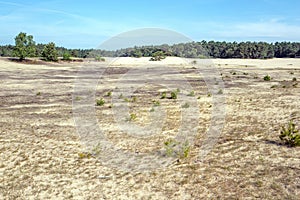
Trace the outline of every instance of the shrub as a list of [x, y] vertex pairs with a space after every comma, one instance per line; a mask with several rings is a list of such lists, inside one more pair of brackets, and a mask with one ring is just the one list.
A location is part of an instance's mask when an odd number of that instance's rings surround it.
[[296, 129], [296, 126], [291, 120], [287, 126], [288, 127], [282, 126], [282, 127], [279, 138], [286, 144], [290, 146], [300, 146], [300, 138], [299, 129]]
[[177, 91], [172, 91], [171, 94], [171, 99], [177, 99], [177, 93], [178, 95]]
[[104, 58], [100, 56], [96, 56], [95, 59], [96, 61], [105, 62], [105, 58]]
[[167, 95], [167, 93], [166, 92], [162, 92], [161, 99], [165, 99]]
[[272, 78], [268, 75], [266, 75], [263, 79], [266, 81], [270, 81], [271, 79]]
[[106, 93], [108, 94], [105, 96], [110, 97], [112, 96], [112, 92], [110, 91]]
[[158, 100], [154, 100], [153, 103], [153, 104], [155, 107], [160, 106], [160, 102]]
[[70, 61], [71, 59], [71, 55], [67, 52], [66, 51], [63, 55], [63, 56], [62, 60], [66, 61]]
[[133, 121], [136, 120], [137, 116], [136, 114], [132, 113], [131, 112], [129, 119], [129, 121]]
[[150, 57], [150, 61], [159, 61], [166, 58], [166, 56], [164, 52], [162, 51], [155, 51], [157, 52], [153, 53], [151, 59]]
[[297, 78], [295, 76], [292, 80], [293, 82], [297, 81]]
[[101, 99], [96, 101], [96, 105], [99, 106], [103, 106], [105, 103], [104, 99], [102, 97]]

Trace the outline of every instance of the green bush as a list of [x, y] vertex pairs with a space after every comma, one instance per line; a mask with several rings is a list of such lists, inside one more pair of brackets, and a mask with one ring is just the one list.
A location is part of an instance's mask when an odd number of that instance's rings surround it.
[[99, 106], [103, 106], [105, 103], [105, 101], [102, 97], [101, 99], [96, 101], [96, 105]]
[[283, 126], [282, 127], [279, 138], [286, 144], [290, 146], [300, 146], [300, 138], [299, 129], [297, 129], [295, 123], [294, 125], [293, 121], [290, 121], [287, 127]]
[[178, 92], [176, 91], [172, 91], [171, 94], [171, 99], [177, 99], [177, 96]]
[[112, 95], [112, 92], [110, 91], [108, 92], [107, 92], [106, 96], [109, 97], [113, 96]]
[[271, 79], [272, 78], [268, 75], [266, 75], [263, 79], [266, 81], [270, 81]]
[[63, 55], [63, 56], [62, 60], [66, 61], [70, 61], [71, 59], [71, 55], [67, 52], [66, 51]]
[[167, 95], [167, 93], [166, 92], [162, 92], [161, 99], [165, 99]]
[[137, 115], [133, 113], [131, 113], [129, 119], [129, 121], [133, 121], [137, 119]]
[[153, 53], [151, 59], [150, 57], [150, 61], [159, 61], [166, 58], [166, 56], [164, 52], [162, 51], [155, 51], [157, 52]]
[[155, 107], [160, 106], [160, 101], [156, 100], [155, 101], [154, 99], [153, 104]]

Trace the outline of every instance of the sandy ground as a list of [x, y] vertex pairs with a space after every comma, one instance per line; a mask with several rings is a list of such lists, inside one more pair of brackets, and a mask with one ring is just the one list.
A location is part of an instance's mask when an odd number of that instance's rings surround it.
[[[163, 147], [164, 141], [175, 136], [182, 121], [181, 115], [184, 111], [179, 100], [161, 99], [159, 92], [166, 90], [160, 85], [146, 84], [135, 91], [135, 101], [127, 102], [122, 98], [123, 103], [129, 105], [130, 111], [138, 116], [133, 122], [125, 119], [122, 123], [129, 125], [134, 124], [142, 126], [150, 123], [150, 111], [153, 106], [153, 100], [158, 101], [166, 111], [162, 132], [145, 139], [138, 138], [118, 132], [113, 110], [121, 105], [113, 103], [107, 93], [118, 89], [117, 80], [132, 69], [143, 67], [149, 70], [161, 65], [172, 67], [177, 70], [179, 74], [160, 73], [159, 78], [167, 77], [185, 76], [195, 92], [195, 97], [188, 97], [188, 91], [180, 91], [179, 96], [196, 99], [197, 105], [188, 109], [198, 109], [200, 114], [195, 141], [187, 158], [176, 158], [176, 163], [162, 169], [140, 173], [132, 173], [112, 168], [104, 164], [93, 155], [89, 156], [81, 137], [77, 134], [73, 117], [72, 100], [75, 79], [81, 66], [99, 65], [91, 62], [77, 63], [62, 63], [47, 65], [27, 65], [13, 62], [0, 58], [0, 199], [300, 199], [300, 148], [291, 148], [283, 145], [279, 139], [280, 128], [292, 119], [300, 126], [300, 83], [300, 59], [243, 60], [233, 59], [197, 60], [197, 63], [208, 62], [216, 67], [221, 74], [225, 87], [222, 91], [226, 96], [226, 115], [224, 127], [218, 140], [203, 162], [197, 161], [197, 153], [201, 147], [205, 133], [211, 123], [212, 98], [205, 83], [195, 67], [191, 63], [193, 59], [168, 58], [160, 62], [148, 62], [148, 58], [122, 58], [114, 61], [109, 68], [105, 68], [96, 90], [96, 99], [104, 98], [106, 104], [95, 107], [96, 115], [99, 124], [106, 132], [106, 137], [114, 144], [125, 151], [148, 153]], [[135, 79], [128, 82], [130, 88], [135, 86]], [[265, 75], [270, 75], [271, 81], [262, 80]], [[107, 65], [113, 60], [107, 57]], [[143, 78], [146, 74], [135, 74]], [[82, 100], [80, 96], [74, 99]], [[174, 82], [174, 89], [178, 82]]]

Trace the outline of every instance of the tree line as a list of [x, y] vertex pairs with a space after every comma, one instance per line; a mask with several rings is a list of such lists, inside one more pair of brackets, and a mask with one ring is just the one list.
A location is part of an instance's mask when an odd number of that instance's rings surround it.
[[11, 57], [18, 57], [21, 61], [27, 57], [41, 57], [49, 61], [57, 61], [59, 56], [66, 60], [70, 59], [70, 57], [85, 58], [110, 57], [152, 57], [157, 58], [157, 54], [159, 57], [172, 56], [191, 58], [243, 58], [258, 59], [281, 58], [300, 58], [300, 42], [277, 42], [273, 43], [261, 42], [231, 42], [207, 41], [183, 43], [171, 45], [163, 44], [165, 45], [147, 46], [135, 47], [116, 50], [114, 51], [110, 51], [95, 49], [69, 49], [62, 47], [56, 47], [55, 43], [51, 42], [47, 44], [36, 44], [33, 39], [33, 36], [20, 32], [15, 38], [15, 45], [8, 45], [0, 46], [0, 56]]

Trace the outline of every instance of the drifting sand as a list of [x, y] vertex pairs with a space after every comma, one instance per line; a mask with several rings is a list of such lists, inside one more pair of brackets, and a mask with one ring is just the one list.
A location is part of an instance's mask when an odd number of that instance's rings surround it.
[[[80, 67], [96, 63], [86, 61], [82, 63], [63, 63], [47, 65], [27, 65], [0, 59], [0, 195], [0, 199], [219, 199], [254, 199], [300, 199], [300, 148], [289, 148], [282, 144], [278, 137], [281, 127], [292, 119], [299, 124], [300, 120], [300, 83], [300, 59], [243, 60], [239, 59], [220, 59], [208, 60], [221, 72], [225, 87], [223, 92], [226, 96], [226, 122], [217, 143], [203, 162], [197, 161], [197, 154], [210, 123], [211, 106], [213, 97], [209, 97], [206, 85], [191, 63], [195, 59], [167, 58], [160, 62], [148, 62], [149, 58], [121, 58], [112, 63], [109, 57], [106, 62], [111, 68], [104, 73], [96, 91], [96, 99], [104, 98], [107, 103], [102, 107], [96, 107], [97, 122], [107, 131], [109, 140], [118, 146], [129, 151], [150, 152], [157, 149], [168, 138], [174, 136], [181, 121], [180, 115], [182, 109], [178, 101], [160, 98], [159, 92], [164, 88], [148, 85], [136, 91], [137, 101], [129, 103], [132, 112], [138, 115], [135, 124], [144, 125], [149, 122], [149, 111], [153, 104], [152, 100], [158, 100], [167, 112], [163, 132], [144, 140], [139, 139], [118, 133], [107, 92], [116, 90], [115, 83], [130, 67], [162, 65], [172, 66], [187, 77], [193, 88], [197, 99], [200, 118], [197, 137], [188, 158], [180, 159], [178, 163], [167, 168], [145, 173], [127, 173], [105, 166], [95, 157], [89, 157], [76, 131], [73, 118], [72, 99], [75, 78]], [[271, 75], [271, 81], [262, 80], [265, 75]], [[187, 96], [186, 90], [178, 95]], [[197, 64], [205, 61], [197, 59]], [[298, 81], [291, 81], [294, 77]]]

